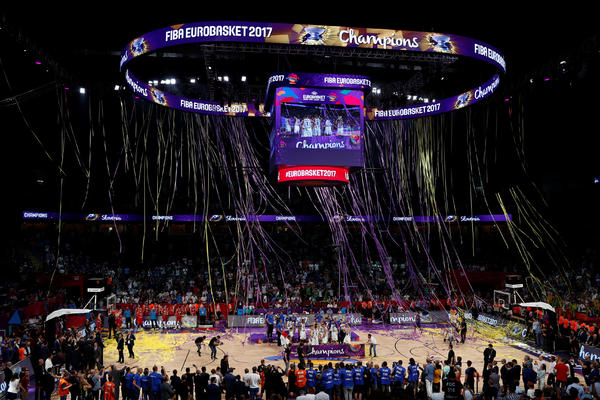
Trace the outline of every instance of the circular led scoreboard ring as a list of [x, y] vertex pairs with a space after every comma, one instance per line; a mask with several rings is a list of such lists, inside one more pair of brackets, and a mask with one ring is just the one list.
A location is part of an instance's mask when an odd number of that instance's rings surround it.
[[390, 51], [407, 51], [456, 55], [477, 59], [493, 65], [498, 72], [471, 90], [434, 102], [389, 109], [365, 108], [365, 117], [370, 120], [405, 119], [434, 115], [459, 109], [475, 103], [491, 95], [498, 87], [500, 80], [499, 73], [506, 73], [505, 57], [494, 47], [483, 42], [457, 35], [426, 32], [316, 25], [252, 22], [213, 21], [173, 25], [147, 33], [131, 41], [122, 52], [120, 68], [124, 73], [127, 82], [136, 95], [158, 104], [175, 109], [205, 114], [236, 116], [269, 116], [268, 110], [257, 110], [253, 103], [241, 103], [229, 106], [224, 104], [198, 99], [182, 97], [155, 88], [135, 77], [127, 67], [128, 63], [136, 57], [166, 48], [183, 44], [220, 42], [284, 44], [298, 46], [327, 46], [357, 48], [369, 48]]

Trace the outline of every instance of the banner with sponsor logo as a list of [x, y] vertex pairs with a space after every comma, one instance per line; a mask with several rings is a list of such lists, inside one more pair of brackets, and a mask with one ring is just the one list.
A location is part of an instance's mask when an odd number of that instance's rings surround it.
[[[265, 315], [230, 315], [228, 318], [228, 327], [262, 327], [266, 326]], [[348, 314], [338, 314], [326, 315], [334, 318], [343, 323], [353, 326], [362, 324], [362, 315], [358, 313], [350, 313]], [[314, 325], [314, 314], [309, 314], [307, 315], [293, 315], [299, 319], [306, 319], [306, 326]]]
[[[181, 327], [186, 328], [197, 328], [197, 315], [182, 315]], [[172, 315], [167, 318], [166, 324], [166, 329], [177, 328], [176, 317]], [[151, 320], [149, 316], [143, 316], [143, 328], [151, 328], [152, 324]], [[161, 316], [159, 316], [156, 321], [158, 326], [162, 327], [163, 322]], [[124, 328], [126, 327], [126, 322], [124, 317], [121, 327]], [[133, 317], [132, 320], [136, 320]]]
[[[498, 316], [494, 316], [483, 313], [479, 313], [477, 319], [479, 321], [488, 325], [495, 326], [497, 326], [506, 325], [509, 321], [502, 317]], [[464, 317], [468, 320], [472, 320], [473, 318], [472, 313], [464, 313]]]
[[[304, 359], [326, 359], [349, 358], [365, 358], [365, 343], [362, 344], [328, 344], [313, 346], [304, 346]], [[291, 351], [291, 357], [297, 358], [297, 350], [298, 346], [292, 346]]]
[[480, 41], [458, 35], [430, 32], [323, 25], [233, 21], [211, 21], [207, 22], [195, 22], [170, 26], [147, 33], [132, 40], [123, 51], [120, 62], [121, 69], [134, 58], [166, 47], [191, 43], [226, 42], [265, 43], [312, 46], [356, 47], [398, 51], [430, 52], [473, 57], [489, 63], [505, 73], [506, 64], [503, 56], [497, 49]]
[[[205, 215], [155, 215], [129, 214], [67, 213], [24, 211], [22, 215], [23, 220], [28, 221], [64, 220], [75, 221], [102, 222], [138, 222], [143, 220], [181, 222], [204, 222]], [[512, 220], [512, 215], [495, 214], [493, 215], [458, 216], [392, 216], [385, 218], [370, 216], [337, 215], [332, 217], [335, 222], [401, 222], [430, 223], [445, 222], [449, 223], [472, 222], [504, 222]], [[228, 215], [214, 214], [206, 217], [211, 222], [328, 222], [322, 216], [316, 215]]]
[[[399, 313], [390, 313], [390, 325], [411, 325], [416, 323], [416, 312], [401, 312]], [[446, 323], [450, 320], [447, 311], [432, 311], [425, 315], [420, 314], [421, 324], [427, 324]]]
[[301, 166], [299, 167], [288, 167], [280, 168], [277, 172], [277, 181], [281, 183], [286, 182], [309, 182], [313, 180], [324, 181], [328, 181], [342, 183], [348, 183], [349, 179], [349, 172], [347, 168], [337, 167], [324, 167], [320, 166], [316, 167], [306, 166]]
[[[406, 51], [468, 57], [486, 62], [502, 73], [506, 73], [506, 65], [504, 57], [496, 48], [483, 42], [458, 35], [430, 32], [321, 25], [231, 21], [210, 21], [174, 25], [146, 33], [132, 40], [121, 53], [120, 68], [125, 74], [126, 81], [135, 94], [157, 104], [181, 110], [209, 114], [240, 116], [269, 116], [268, 112], [249, 103], [226, 105], [208, 101], [177, 96], [158, 89], [136, 78], [129, 69], [128, 63], [135, 58], [167, 47], [195, 43], [210, 43], [219, 42], [273, 44], [300, 46], [327, 46], [376, 49], [380, 51]], [[495, 74], [492, 78], [473, 89], [436, 102], [387, 110], [369, 109], [366, 116], [370, 119], [399, 119], [419, 117], [447, 112], [467, 106], [485, 98], [495, 91], [499, 83], [499, 75]]]

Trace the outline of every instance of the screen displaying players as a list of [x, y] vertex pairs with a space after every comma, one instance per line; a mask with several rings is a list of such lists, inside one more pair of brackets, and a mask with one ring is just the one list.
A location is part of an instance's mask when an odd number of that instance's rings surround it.
[[281, 87], [277, 89], [275, 99], [275, 124], [272, 136], [272, 166], [296, 166], [311, 165], [353, 167], [362, 167], [364, 163], [363, 158], [363, 91], [354, 90], [322, 89]]

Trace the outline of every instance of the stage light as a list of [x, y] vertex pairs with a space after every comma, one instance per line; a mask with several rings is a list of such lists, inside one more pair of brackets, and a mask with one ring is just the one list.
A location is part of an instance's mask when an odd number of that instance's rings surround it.
[[413, 100], [417, 100], [417, 95], [414, 95], [412, 99]]
[[411, 100], [412, 96], [413, 95], [407, 95], [406, 98], [407, 96], [407, 100]]
[[594, 177], [594, 183], [596, 184], [600, 183], [600, 178], [596, 177], [595, 179]]
[[247, 78], [246, 76], [242, 76], [241, 79], [242, 82], [246, 82]]
[[153, 80], [153, 84], [156, 85], [158, 84], [158, 80]]
[[69, 90], [69, 87], [66, 87], [63, 89], [68, 90]]
[[222, 77], [220, 76], [219, 75], [217, 79], [219, 80], [217, 81], [222, 81]]
[[212, 70], [212, 67], [210, 66], [207, 67], [209, 68], [207, 69]]
[[437, 99], [432, 99], [432, 102], [435, 102], [436, 100]]
[[196, 83], [196, 79], [195, 78], [191, 78], [193, 79], [190, 79], [190, 83]]
[[565, 65], [567, 62], [568, 61], [562, 60], [560, 63], [560, 65]]
[[425, 98], [424, 101], [424, 103], [429, 103], [429, 99], [427, 98]]
[[227, 82], [229, 81], [229, 77], [228, 76], [224, 76], [223, 79], [226, 83]]
[[40, 61], [36, 61], [35, 64], [37, 65], [41, 65], [41, 62]]
[[176, 80], [173, 78], [170, 79], [170, 84], [172, 84], [172, 85], [176, 84]]
[[550, 81], [550, 78], [545, 78], [544, 81]]
[[119, 85], [115, 85], [114, 88], [115, 91], [117, 91], [121, 88], [120, 87]]
[[80, 87], [79, 89], [79, 93], [81, 94], [85, 94], [86, 93], [86, 89], [84, 87]]

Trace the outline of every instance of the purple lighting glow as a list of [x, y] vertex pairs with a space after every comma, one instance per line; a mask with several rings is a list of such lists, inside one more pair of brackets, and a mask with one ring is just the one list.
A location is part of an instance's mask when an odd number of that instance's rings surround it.
[[41, 62], [40, 61], [36, 61], [35, 64], [37, 65], [41, 65]]
[[545, 78], [544, 81], [550, 81], [550, 78]]

